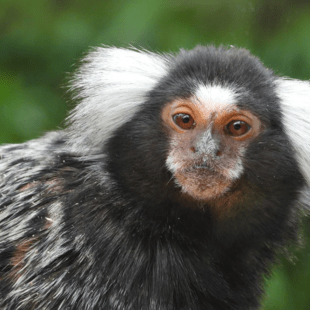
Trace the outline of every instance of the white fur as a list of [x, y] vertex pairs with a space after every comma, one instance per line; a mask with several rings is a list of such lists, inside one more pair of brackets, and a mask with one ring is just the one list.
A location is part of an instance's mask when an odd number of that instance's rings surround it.
[[[90, 53], [84, 60], [84, 64], [77, 73], [72, 83], [71, 90], [78, 92], [73, 99], [81, 100], [81, 102], [73, 111], [71, 115], [68, 119], [71, 124], [69, 131], [71, 137], [69, 144], [73, 145], [77, 151], [86, 152], [94, 151], [103, 145], [113, 132], [123, 124], [130, 120], [144, 102], [148, 93], [167, 72], [168, 61], [169, 57], [135, 49], [126, 49], [111, 47], [101, 47]], [[83, 131], [83, 136], [79, 133]]]
[[174, 174], [179, 168], [180, 170], [180, 166], [179, 164], [175, 162], [173, 155], [174, 154], [170, 154], [167, 159], [166, 162], [166, 166], [170, 172]]
[[234, 167], [229, 169], [227, 175], [228, 173], [227, 177], [232, 180], [236, 180], [240, 178], [244, 170], [243, 163], [241, 157], [238, 157], [237, 161], [234, 166]]
[[212, 111], [219, 111], [237, 103], [237, 94], [233, 88], [214, 84], [216, 85], [199, 85], [195, 93], [197, 100], [201, 103], [205, 105]]
[[285, 129], [293, 144], [296, 151], [298, 163], [299, 163], [302, 173], [310, 186], [310, 82], [289, 79], [279, 78], [276, 83], [277, 85], [277, 94], [281, 100], [281, 105], [283, 113], [283, 121]]

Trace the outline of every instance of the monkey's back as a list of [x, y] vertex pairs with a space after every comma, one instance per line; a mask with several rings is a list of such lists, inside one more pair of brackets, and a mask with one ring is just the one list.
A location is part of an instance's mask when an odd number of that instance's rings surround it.
[[54, 283], [51, 278], [47, 279], [48, 275], [55, 274], [55, 269], [60, 256], [66, 254], [70, 248], [63, 223], [63, 198], [67, 194], [63, 192], [64, 173], [61, 169], [67, 170], [67, 174], [72, 173], [72, 169], [66, 167], [64, 152], [64, 142], [62, 132], [52, 132], [39, 139], [16, 145], [5, 145], [0, 147], [0, 309], [34, 309], [43, 308], [43, 304], [39, 301], [43, 295], [47, 305], [49, 297], [53, 290], [53, 285], [47, 285]]

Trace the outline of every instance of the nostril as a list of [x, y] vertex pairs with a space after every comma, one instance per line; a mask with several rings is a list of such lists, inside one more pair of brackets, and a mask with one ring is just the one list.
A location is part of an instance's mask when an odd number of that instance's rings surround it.
[[190, 149], [194, 154], [196, 151], [197, 150], [193, 147], [191, 147]]
[[216, 156], [221, 156], [222, 154], [222, 153], [219, 149], [216, 154]]

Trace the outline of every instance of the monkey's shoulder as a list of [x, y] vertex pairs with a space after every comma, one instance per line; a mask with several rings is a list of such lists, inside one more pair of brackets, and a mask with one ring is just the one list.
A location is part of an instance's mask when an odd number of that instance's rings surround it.
[[[95, 211], [108, 204], [108, 177], [104, 168], [105, 156], [96, 156], [82, 157], [77, 154], [70, 153], [66, 146], [63, 132], [49, 133], [45, 137], [22, 144], [0, 146], [0, 294], [0, 303], [6, 300], [12, 307], [7, 309], [15, 309], [14, 298], [14, 287], [19, 291], [18, 295], [22, 300], [26, 296], [31, 296], [41, 290], [42, 300], [46, 300], [51, 291], [52, 279], [58, 279], [71, 270], [82, 270], [90, 269], [92, 258], [95, 254], [91, 249], [87, 250], [87, 246], [96, 233], [96, 229], [102, 220]], [[61, 286], [55, 285], [53, 289], [57, 289]]]

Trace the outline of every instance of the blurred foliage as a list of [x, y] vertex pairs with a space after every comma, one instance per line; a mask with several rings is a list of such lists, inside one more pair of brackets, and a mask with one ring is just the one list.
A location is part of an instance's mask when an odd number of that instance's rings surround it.
[[[162, 52], [177, 52], [181, 47], [189, 49], [198, 44], [233, 45], [247, 48], [278, 74], [303, 79], [310, 79], [310, 0], [286, 0], [282, 1], [262, 0], [222, 0], [166, 0], [106, 1], [86, 0], [0, 0], [0, 143], [20, 142], [40, 136], [43, 132], [54, 129], [62, 125], [68, 109], [64, 86], [69, 72], [74, 71], [74, 65], [90, 47], [102, 44], [120, 46], [132, 45]], [[310, 309], [310, 237], [307, 241], [305, 249], [298, 251], [294, 262], [283, 259], [279, 267], [275, 269], [271, 278], [267, 280], [267, 291], [264, 310], [287, 310]], [[310, 225], [305, 225], [306, 236], [310, 235]]]

